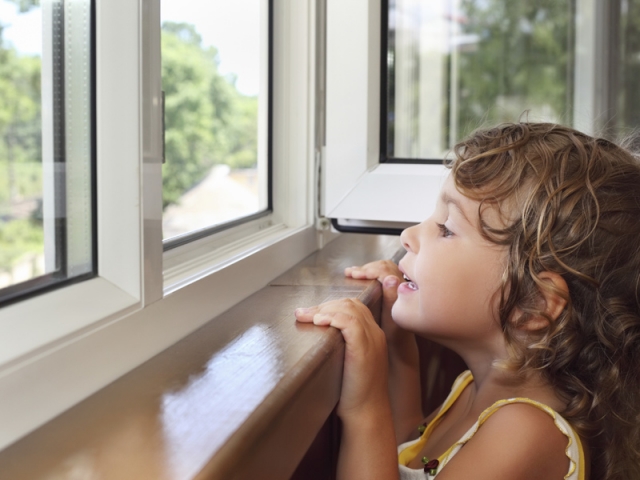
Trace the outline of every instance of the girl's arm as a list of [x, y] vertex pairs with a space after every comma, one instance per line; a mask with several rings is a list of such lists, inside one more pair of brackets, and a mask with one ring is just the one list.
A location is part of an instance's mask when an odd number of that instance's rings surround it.
[[396, 443], [388, 391], [388, 374], [386, 340], [384, 334], [375, 322], [368, 308], [357, 299], [345, 299], [325, 303], [320, 306], [296, 310], [297, 321], [336, 327], [341, 331], [345, 341], [345, 355], [341, 394], [337, 409], [343, 427], [338, 465], [338, 479], [347, 480], [358, 478], [389, 480], [398, 479], [398, 469]]
[[381, 317], [381, 326], [386, 338], [388, 349], [389, 373], [389, 382], [388, 386], [395, 433], [398, 444], [403, 443], [415, 437], [416, 428], [424, 419], [421, 403], [420, 373], [418, 348], [414, 334], [400, 328], [394, 322], [391, 315], [391, 310], [397, 298], [397, 288], [403, 276], [396, 264], [389, 260], [383, 260], [369, 263], [360, 267], [350, 267], [345, 270], [345, 275], [357, 279], [377, 279], [383, 286], [383, 297]]

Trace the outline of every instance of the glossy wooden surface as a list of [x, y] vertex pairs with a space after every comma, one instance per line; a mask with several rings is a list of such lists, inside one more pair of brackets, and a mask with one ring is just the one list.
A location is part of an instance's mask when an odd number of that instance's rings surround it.
[[[60, 479], [272, 479], [306, 476], [295, 469], [299, 463], [309, 469], [334, 462], [335, 438], [335, 420], [330, 417], [339, 396], [343, 351], [343, 342], [340, 333], [330, 328], [296, 324], [293, 314], [295, 307], [313, 305], [332, 298], [358, 296], [378, 315], [381, 291], [377, 282], [344, 279], [342, 272], [345, 267], [392, 256], [399, 248], [398, 238], [360, 235], [343, 235], [322, 250], [311, 256], [264, 288], [189, 336], [0, 453], [0, 478], [13, 480]], [[314, 461], [313, 452], [320, 452], [320, 457]]]

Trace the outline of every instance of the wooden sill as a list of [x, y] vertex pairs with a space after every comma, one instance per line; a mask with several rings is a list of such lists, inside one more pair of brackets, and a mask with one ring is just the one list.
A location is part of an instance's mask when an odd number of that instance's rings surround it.
[[302, 478], [329, 478], [335, 458], [330, 454], [318, 460], [325, 473], [296, 473], [296, 469], [317, 436], [336, 437], [335, 422], [327, 421], [339, 398], [344, 348], [342, 337], [336, 329], [296, 324], [293, 313], [296, 307], [313, 305], [333, 298], [358, 297], [379, 316], [381, 290], [377, 281], [361, 281], [344, 278], [343, 268], [382, 258], [391, 258], [401, 246], [397, 237], [357, 235], [342, 235], [324, 249], [309, 257], [256, 293], [195, 332], [0, 453], [0, 478], [17, 479], [86, 479], [283, 479], [298, 475]]

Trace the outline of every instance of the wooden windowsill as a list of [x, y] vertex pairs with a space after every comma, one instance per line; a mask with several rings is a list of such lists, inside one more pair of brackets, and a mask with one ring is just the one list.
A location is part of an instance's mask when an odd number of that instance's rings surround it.
[[85, 479], [209, 479], [290, 478], [329, 417], [339, 398], [344, 346], [341, 335], [335, 329], [295, 323], [293, 312], [296, 307], [314, 305], [333, 298], [358, 297], [379, 316], [381, 290], [378, 282], [343, 278], [343, 268], [382, 258], [390, 258], [401, 248], [398, 237], [351, 235], [341, 236], [322, 250], [309, 257], [256, 293], [195, 332], [0, 453], [0, 477], [20, 480], [81, 478]]

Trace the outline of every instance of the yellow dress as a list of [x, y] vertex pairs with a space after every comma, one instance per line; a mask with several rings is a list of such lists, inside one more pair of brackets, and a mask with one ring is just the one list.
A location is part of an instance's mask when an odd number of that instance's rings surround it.
[[[498, 401], [481, 413], [477, 422], [453, 445], [442, 455], [438, 458], [439, 462], [435, 475], [440, 472], [462, 447], [476, 432], [485, 421], [502, 406], [515, 403], [527, 403], [545, 412], [552, 417], [556, 426], [567, 438], [567, 445], [565, 452], [570, 461], [569, 470], [565, 476], [564, 480], [584, 480], [585, 470], [583, 449], [578, 435], [564, 418], [548, 406], [527, 398], [512, 398]], [[427, 426], [421, 437], [415, 440], [401, 444], [398, 448], [400, 477], [401, 480], [422, 480], [435, 478], [421, 469], [412, 469], [405, 466], [419, 454], [434, 429], [442, 417], [450, 408], [473, 378], [470, 371], [464, 371], [456, 380], [449, 395], [437, 415]]]

